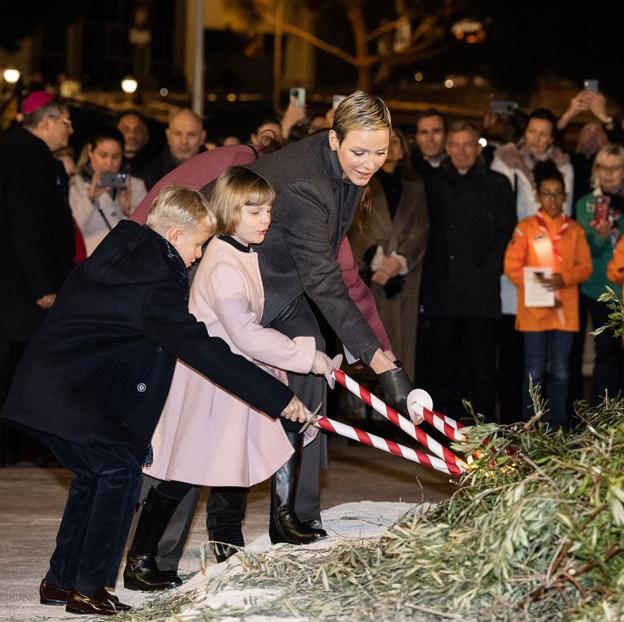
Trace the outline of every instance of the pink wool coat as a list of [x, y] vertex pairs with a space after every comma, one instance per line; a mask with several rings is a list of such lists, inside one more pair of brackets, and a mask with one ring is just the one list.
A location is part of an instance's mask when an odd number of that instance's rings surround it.
[[[165, 407], [152, 439], [154, 461], [143, 472], [159, 479], [181, 481], [199, 485], [248, 487], [268, 478], [288, 460], [294, 451], [279, 421], [253, 410], [246, 404], [224, 391], [190, 368], [178, 361]], [[191, 289], [189, 309], [199, 320], [205, 322], [210, 336], [223, 338], [234, 352], [256, 362], [263, 361], [272, 367], [261, 366], [286, 382], [285, 368], [300, 373], [310, 373], [316, 347], [314, 337], [298, 337], [292, 340], [275, 330], [262, 327], [259, 323], [263, 312], [264, 294], [256, 252], [241, 252], [225, 241], [215, 238], [209, 244], [199, 266]]]

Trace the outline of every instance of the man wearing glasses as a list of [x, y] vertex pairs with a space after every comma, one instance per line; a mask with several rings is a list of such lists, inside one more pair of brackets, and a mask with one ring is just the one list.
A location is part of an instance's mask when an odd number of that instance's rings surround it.
[[[54, 158], [53, 152], [66, 146], [73, 130], [67, 104], [44, 91], [36, 91], [27, 96], [22, 105], [22, 126], [4, 136], [0, 144], [0, 407], [4, 403], [15, 367], [26, 345], [52, 305], [63, 281], [73, 265], [74, 249], [74, 226], [68, 202], [68, 179], [62, 164]], [[24, 457], [23, 443], [12, 430], [10, 441], [3, 426], [0, 430], [0, 464], [18, 460]]]

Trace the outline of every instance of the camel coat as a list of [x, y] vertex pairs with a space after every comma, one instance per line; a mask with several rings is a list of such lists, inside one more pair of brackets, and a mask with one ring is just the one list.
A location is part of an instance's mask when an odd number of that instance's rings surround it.
[[[154, 462], [143, 470], [146, 474], [159, 479], [181, 481], [199, 485], [248, 487], [268, 478], [288, 460], [293, 451], [280, 422], [254, 410], [182, 363], [178, 361], [167, 401], [152, 440]], [[209, 243], [191, 288], [189, 309], [199, 320], [204, 322], [210, 335], [220, 337], [228, 343], [232, 351], [256, 362], [261, 361], [280, 369], [264, 368], [286, 382], [285, 368], [305, 375], [310, 372], [316, 348], [314, 337], [298, 337], [292, 340], [275, 330], [262, 327], [259, 323], [263, 312], [264, 294], [256, 252], [243, 252], [223, 239], [215, 238]]]
[[362, 270], [368, 268], [363, 256], [370, 246], [381, 246], [386, 255], [390, 255], [394, 251], [406, 258], [408, 270], [401, 293], [392, 298], [387, 298], [383, 287], [373, 283], [369, 286], [373, 292], [382, 323], [387, 331], [392, 348], [410, 377], [414, 378], [415, 355], [422, 263], [426, 248], [429, 220], [424, 186], [420, 179], [402, 179], [402, 192], [394, 219], [392, 220], [382, 185], [374, 177], [370, 183], [372, 198], [372, 208], [362, 228], [353, 225], [348, 235], [356, 260]]

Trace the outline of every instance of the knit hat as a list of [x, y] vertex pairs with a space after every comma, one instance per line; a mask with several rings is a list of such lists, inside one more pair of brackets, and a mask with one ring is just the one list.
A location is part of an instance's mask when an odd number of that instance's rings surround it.
[[21, 110], [23, 115], [28, 115], [34, 112], [40, 108], [48, 104], [56, 98], [51, 94], [45, 91], [33, 91], [23, 101]]

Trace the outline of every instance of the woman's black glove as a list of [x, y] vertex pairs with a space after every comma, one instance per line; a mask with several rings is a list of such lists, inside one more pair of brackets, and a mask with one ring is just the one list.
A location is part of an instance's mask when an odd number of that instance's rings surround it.
[[396, 409], [403, 413], [407, 413], [407, 397], [414, 387], [413, 383], [401, 365], [399, 361], [395, 361], [397, 368], [378, 374], [378, 378], [381, 385], [387, 402]]
[[403, 288], [404, 284], [404, 276], [398, 275], [389, 279], [384, 286], [384, 291], [387, 299], [393, 299], [398, 296], [401, 292]]

